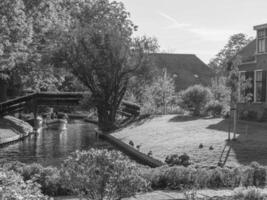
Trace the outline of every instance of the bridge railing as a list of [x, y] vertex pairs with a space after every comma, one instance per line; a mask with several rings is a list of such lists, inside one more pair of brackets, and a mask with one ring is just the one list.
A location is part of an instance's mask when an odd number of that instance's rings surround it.
[[[12, 99], [5, 102], [0, 103], [0, 115], [2, 115], [13, 112], [17, 112], [23, 110], [26, 106], [30, 104], [33, 108], [39, 105], [46, 105], [50, 106], [61, 105], [79, 105], [80, 100], [82, 99], [84, 95], [88, 94], [89, 93], [79, 92], [63, 92], [65, 93], [59, 92], [34, 92], [34, 93]], [[131, 116], [138, 116], [140, 113], [140, 106], [131, 102], [123, 101], [121, 103], [121, 108], [120, 110], [121, 114], [126, 114], [124, 115], [128, 117]]]

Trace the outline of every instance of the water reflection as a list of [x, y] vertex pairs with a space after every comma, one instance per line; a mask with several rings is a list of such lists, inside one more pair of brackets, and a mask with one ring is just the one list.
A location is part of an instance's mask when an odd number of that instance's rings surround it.
[[96, 126], [92, 124], [87, 123], [80, 121], [73, 121], [67, 125], [67, 129], [61, 132], [59, 131], [48, 129], [44, 129], [39, 133], [35, 135], [32, 135], [24, 140], [19, 142], [0, 149], [0, 158], [4, 158], [10, 160], [16, 160], [27, 163], [37, 162], [46, 165], [52, 165], [57, 166], [72, 152], [76, 150], [85, 150], [100, 144], [103, 145], [103, 141], [96, 142], [94, 128], [95, 130]]

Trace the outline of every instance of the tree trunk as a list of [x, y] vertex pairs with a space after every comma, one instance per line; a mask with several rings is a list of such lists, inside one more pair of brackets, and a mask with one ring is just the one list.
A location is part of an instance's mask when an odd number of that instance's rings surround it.
[[5, 80], [1, 80], [0, 78], [0, 102], [6, 101], [7, 99], [7, 82]]
[[117, 108], [114, 107], [116, 106], [102, 104], [97, 106], [98, 118], [98, 124], [100, 129], [105, 132], [111, 131], [116, 129], [117, 128], [115, 124], [116, 118], [116, 114]]

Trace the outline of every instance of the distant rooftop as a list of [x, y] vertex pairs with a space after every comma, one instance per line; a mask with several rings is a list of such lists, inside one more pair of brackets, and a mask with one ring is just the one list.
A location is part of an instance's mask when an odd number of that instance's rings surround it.
[[202, 61], [195, 55], [193, 54], [188, 54], [166, 53], [153, 53], [155, 54], [151, 54], [151, 55], [154, 59], [155, 66], [160, 69], [165, 68], [167, 68], [168, 73], [172, 75], [175, 79], [176, 91], [178, 91], [182, 89], [186, 89], [187, 87], [195, 84], [210, 85], [212, 73], [212, 70]]
[[263, 24], [254, 26], [254, 30], [264, 29], [267, 28], [267, 23]]

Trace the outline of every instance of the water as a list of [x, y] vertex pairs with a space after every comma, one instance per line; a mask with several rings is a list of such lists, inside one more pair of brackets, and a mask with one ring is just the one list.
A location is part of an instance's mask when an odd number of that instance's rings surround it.
[[0, 149], [0, 159], [2, 158], [14, 161], [15, 160], [20, 161], [26, 163], [31, 163], [36, 162], [46, 166], [48, 165], [59, 166], [66, 157], [72, 152], [76, 150], [87, 150], [93, 147], [98, 147], [108, 145], [101, 140], [97, 141], [95, 137], [95, 131], [96, 126], [92, 124], [81, 121], [76, 120], [71, 122], [67, 126], [67, 130], [61, 132], [57, 130], [48, 129], [44, 129], [38, 134], [34, 134], [22, 141], [7, 146]]

